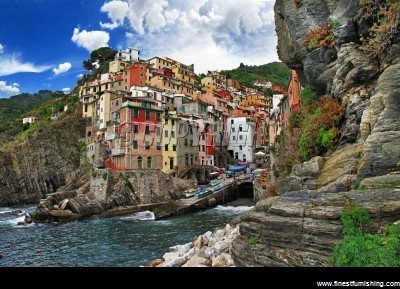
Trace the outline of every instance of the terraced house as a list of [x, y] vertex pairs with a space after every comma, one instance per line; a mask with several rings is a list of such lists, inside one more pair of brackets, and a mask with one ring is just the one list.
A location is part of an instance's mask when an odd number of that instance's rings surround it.
[[107, 151], [105, 167], [118, 170], [157, 169], [169, 174], [179, 175], [192, 166], [214, 166], [225, 167], [231, 163], [240, 162], [253, 163], [255, 149], [265, 149], [268, 145], [269, 109], [272, 103], [266, 96], [251, 89], [246, 92], [236, 89], [240, 84], [214, 72], [200, 82], [196, 82], [193, 65], [185, 65], [167, 57], [154, 57], [146, 61], [139, 59], [139, 50], [129, 48], [117, 52], [113, 61], [109, 62], [109, 71], [81, 85], [79, 94], [82, 102], [82, 115], [92, 119], [92, 124], [86, 129], [86, 140], [89, 160], [96, 160], [102, 153], [102, 149]]

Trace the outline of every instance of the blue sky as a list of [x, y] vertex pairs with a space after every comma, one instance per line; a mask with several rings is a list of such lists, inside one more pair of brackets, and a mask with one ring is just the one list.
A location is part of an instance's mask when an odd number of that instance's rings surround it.
[[70, 91], [74, 88], [80, 76], [90, 73], [81, 66], [84, 60], [89, 59], [91, 51], [106, 46], [116, 50], [132, 47], [140, 49], [140, 58], [145, 60], [155, 56], [166, 56], [188, 65], [194, 64], [195, 73], [205, 73], [209, 70], [223, 70], [236, 68], [242, 63], [249, 65], [260, 65], [279, 60], [276, 51], [276, 40], [273, 11], [274, 0], [112, 0], [0, 0], [0, 99], [25, 92], [34, 93], [42, 89]]

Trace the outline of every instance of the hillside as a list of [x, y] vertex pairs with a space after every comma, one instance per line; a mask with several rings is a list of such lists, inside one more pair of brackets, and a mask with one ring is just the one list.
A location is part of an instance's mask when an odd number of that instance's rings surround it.
[[284, 63], [280, 62], [274, 62], [258, 66], [248, 66], [241, 63], [239, 67], [235, 69], [231, 70], [224, 70], [220, 72], [220, 73], [229, 77], [230, 78], [238, 81], [242, 84], [247, 87], [254, 87], [254, 82], [259, 81], [270, 81], [281, 86], [285, 87], [289, 84], [290, 70]]
[[[41, 90], [38, 92], [33, 94], [25, 93], [13, 96], [7, 99], [0, 99], [0, 144], [10, 141], [15, 136], [27, 128], [22, 125], [22, 117], [29, 115], [33, 115], [44, 118], [49, 117], [51, 114], [63, 109], [64, 102], [58, 102], [58, 100], [65, 98], [67, 95], [59, 91], [53, 92], [49, 90]], [[53, 103], [57, 101], [57, 105]]]

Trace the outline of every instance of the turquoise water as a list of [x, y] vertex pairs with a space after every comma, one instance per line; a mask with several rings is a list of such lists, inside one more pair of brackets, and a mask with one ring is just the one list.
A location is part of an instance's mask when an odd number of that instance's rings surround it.
[[6, 208], [0, 208], [0, 252], [2, 257], [0, 263], [0, 267], [139, 267], [154, 259], [159, 258], [172, 246], [189, 242], [199, 235], [223, 226], [236, 215], [251, 208], [253, 204], [237, 205], [238, 202], [206, 210], [160, 220], [154, 220], [154, 215], [148, 211], [118, 217], [89, 219], [67, 223], [17, 225], [20, 221], [24, 220], [24, 213], [34, 211], [34, 206]]

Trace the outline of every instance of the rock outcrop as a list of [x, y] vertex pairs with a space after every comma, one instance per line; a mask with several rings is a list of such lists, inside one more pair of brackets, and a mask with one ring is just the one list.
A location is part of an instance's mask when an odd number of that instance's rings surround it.
[[32, 221], [37, 222], [70, 221], [94, 216], [127, 214], [150, 209], [184, 196], [184, 192], [195, 185], [193, 181], [171, 177], [164, 173], [158, 170], [149, 170], [125, 172], [126, 171], [116, 171], [105, 169], [93, 171], [86, 184], [76, 189], [71, 189], [71, 183], [61, 188], [56, 192], [48, 195], [40, 201], [36, 209], [31, 215]]
[[[377, 233], [384, 226], [400, 219], [400, 61], [399, 54], [400, 40], [399, 33], [394, 37], [388, 52], [372, 58], [361, 46], [360, 34], [365, 33], [366, 23], [361, 24], [356, 20], [361, 1], [315, 0], [287, 1], [278, 0], [275, 3], [275, 20], [278, 39], [278, 51], [280, 59], [301, 76], [303, 85], [309, 85], [320, 95], [328, 95], [339, 99], [345, 108], [345, 116], [341, 126], [341, 135], [339, 145], [335, 150], [293, 168], [290, 176], [280, 179], [276, 183], [278, 196], [261, 199], [253, 209], [237, 217], [236, 222], [239, 226], [241, 235], [232, 242], [232, 256], [237, 266], [332, 266], [330, 258], [334, 246], [342, 240], [342, 226], [339, 215], [350, 203], [367, 209], [371, 216], [371, 221], [366, 230], [371, 233]], [[335, 41], [334, 47], [321, 47], [311, 50], [303, 44], [308, 32], [319, 25], [336, 20], [340, 25], [334, 29]], [[259, 242], [249, 245], [249, 240], [256, 237]]]
[[84, 136], [87, 123], [85, 119], [73, 117], [64, 118], [61, 122], [56, 122], [46, 127], [40, 131], [28, 137], [25, 142], [14, 147], [0, 152], [0, 206], [6, 206], [37, 203], [48, 194], [56, 192], [62, 186], [68, 183], [69, 176], [75, 172], [80, 165], [80, 150], [78, 146], [78, 140]]

